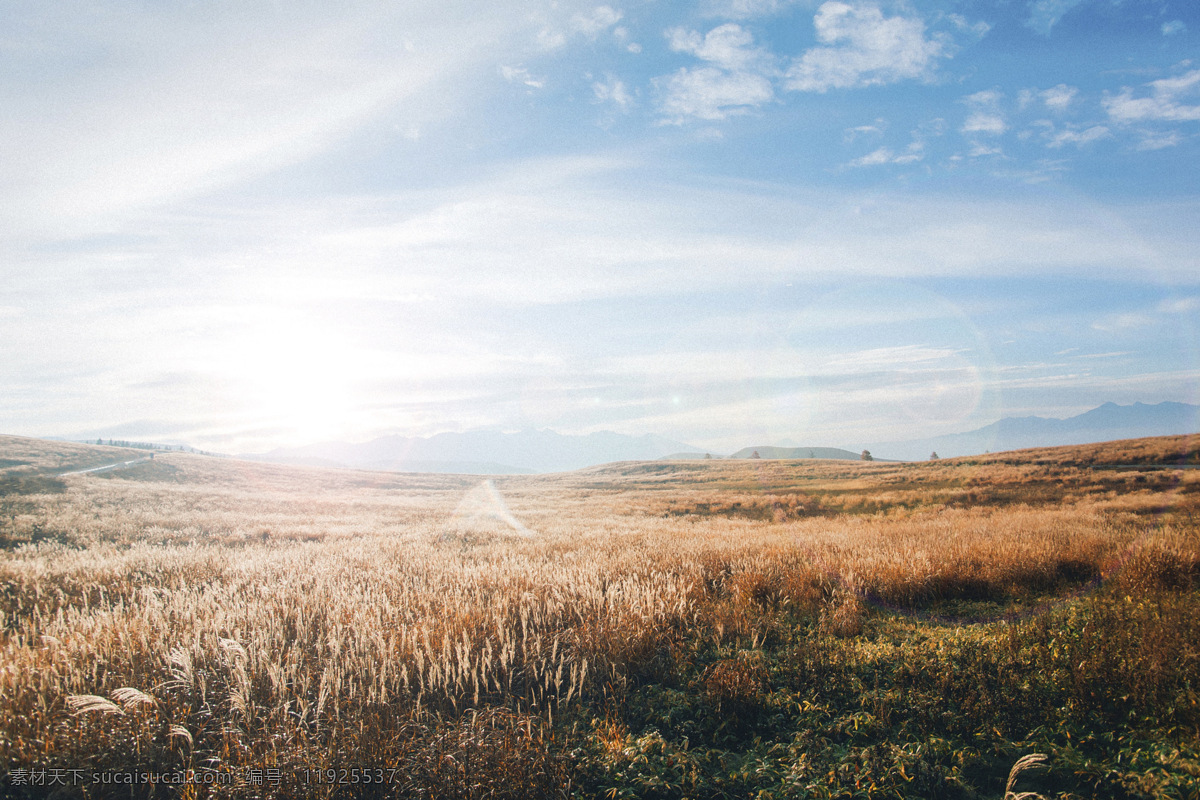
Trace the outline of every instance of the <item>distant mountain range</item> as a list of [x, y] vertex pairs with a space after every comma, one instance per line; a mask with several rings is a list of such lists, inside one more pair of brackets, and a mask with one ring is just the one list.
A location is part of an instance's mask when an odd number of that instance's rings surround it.
[[[1200, 406], [1174, 402], [1164, 402], [1154, 405], [1139, 403], [1124, 406], [1109, 402], [1085, 413], [1065, 419], [1035, 417], [1007, 418], [969, 432], [918, 439], [867, 444], [853, 450], [825, 447], [783, 447], [767, 446], [745, 447], [727, 458], [751, 458], [756, 451], [762, 459], [859, 459], [863, 449], [869, 450], [876, 460], [926, 460], [935, 451], [941, 457], [965, 456], [1027, 448], [1083, 444], [1105, 441], [1200, 432]], [[697, 458], [693, 453], [678, 453], [665, 457], [670, 459]]]
[[330, 442], [294, 448], [280, 448], [267, 453], [241, 456], [249, 459], [294, 464], [393, 471], [480, 474], [513, 474], [567, 471], [615, 461], [653, 460], [672, 452], [704, 453], [690, 445], [662, 437], [647, 435], [637, 437], [604, 431], [581, 436], [560, 434], [549, 430], [530, 430], [518, 432], [478, 431], [462, 433], [442, 433], [427, 438], [388, 436], [357, 444]]
[[[483, 431], [438, 434], [430, 437], [387, 436], [363, 443], [329, 442], [240, 457], [278, 463], [391, 471], [478, 474], [516, 474], [567, 471], [616, 461], [671, 460], [705, 458], [705, 451], [687, 444], [654, 435], [630, 436], [606, 431], [583, 435], [564, 435], [546, 429], [510, 433]], [[1078, 416], [1062, 419], [1035, 417], [1007, 418], [973, 431], [914, 440], [871, 443], [856, 448], [751, 446], [724, 457], [713, 452], [713, 458], [751, 458], [756, 451], [762, 459], [859, 459], [862, 448], [870, 450], [876, 459], [925, 460], [935, 451], [943, 458], [1034, 447], [1082, 444], [1110, 440], [1200, 432], [1200, 406], [1171, 402], [1122, 406], [1110, 402]]]
[[1166, 435], [1178, 435], [1200, 432], [1200, 406], [1174, 402], [1164, 402], [1153, 405], [1138, 403], [1124, 406], [1109, 402], [1082, 414], [1064, 419], [1036, 417], [1006, 418], [969, 432], [919, 439], [872, 444], [867, 446], [876, 456], [904, 460], [924, 460], [936, 451], [941, 457], [965, 456], [1027, 448], [1082, 444], [1105, 441]]

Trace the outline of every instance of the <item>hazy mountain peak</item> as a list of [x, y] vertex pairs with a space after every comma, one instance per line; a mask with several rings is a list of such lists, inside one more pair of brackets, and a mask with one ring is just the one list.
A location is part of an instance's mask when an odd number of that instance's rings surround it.
[[1200, 406], [1171, 401], [1149, 404], [1138, 402], [1122, 405], [1109, 401], [1083, 413], [1063, 419], [1032, 416], [1016, 418], [1006, 417], [984, 427], [968, 432], [904, 441], [879, 443], [868, 446], [872, 452], [885, 457], [919, 460], [927, 458], [933, 450], [943, 457], [970, 455], [1034, 447], [1085, 444], [1102, 441], [1195, 433], [1200, 431]]

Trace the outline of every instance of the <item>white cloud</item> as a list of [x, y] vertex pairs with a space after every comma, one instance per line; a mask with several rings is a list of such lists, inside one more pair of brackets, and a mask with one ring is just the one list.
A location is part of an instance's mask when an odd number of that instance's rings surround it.
[[1111, 136], [1111, 132], [1106, 126], [1096, 125], [1083, 130], [1076, 130], [1070, 129], [1057, 132], [1050, 136], [1046, 147], [1055, 148], [1060, 148], [1068, 144], [1082, 146]]
[[566, 45], [567, 41], [567, 36], [560, 31], [547, 28], [539, 31], [536, 38], [539, 49], [547, 51], [552, 51], [560, 49]]
[[849, 166], [854, 167], [872, 166], [892, 163], [895, 156], [893, 152], [887, 147], [881, 147], [871, 153], [849, 162]]
[[1052, 88], [1040, 92], [1040, 96], [1046, 106], [1052, 110], [1061, 112], [1068, 108], [1078, 93], [1078, 89], [1064, 84], [1060, 84]]
[[[911, 133], [911, 140], [903, 151], [897, 152], [889, 147], [881, 147], [872, 152], [848, 162], [847, 167], [865, 167], [889, 164], [901, 165], [912, 164], [925, 160], [926, 145], [929, 140], [944, 135], [946, 128], [945, 122], [940, 117], [920, 123]], [[847, 131], [847, 141], [852, 141], [860, 134], [882, 135], [885, 125], [880, 119], [879, 126], [863, 126]]]
[[508, 81], [512, 83], [520, 83], [529, 87], [539, 89], [544, 87], [545, 83], [544, 79], [538, 78], [534, 78], [525, 68], [521, 67], [501, 66], [500, 71], [502, 76]]
[[1137, 150], [1149, 151], [1162, 149], [1179, 145], [1183, 141], [1183, 137], [1177, 132], [1173, 131], [1162, 133], [1144, 130], [1140, 132], [1141, 138], [1137, 146]]
[[1183, 21], [1177, 19], [1164, 23], [1161, 27], [1162, 34], [1165, 36], [1171, 36], [1186, 32], [1187, 27]]
[[876, 5], [826, 2], [819, 8], [814, 20], [818, 39], [827, 46], [812, 48], [795, 60], [787, 72], [786, 87], [791, 90], [824, 92], [832, 89], [884, 85], [904, 80], [928, 77], [937, 58], [947, 56], [947, 46], [941, 38], [927, 38], [924, 22], [917, 17], [885, 16]]
[[[987, 136], [999, 136], [1007, 132], [1008, 126], [1000, 107], [1003, 95], [995, 90], [984, 90], [962, 98], [970, 111], [960, 131], [966, 135], [981, 134]], [[983, 150], [991, 150], [986, 145]]]
[[[669, 121], [677, 123], [690, 116], [716, 120], [755, 108], [774, 99], [774, 82], [781, 79], [784, 90], [825, 92], [830, 89], [866, 87], [931, 76], [937, 58], [950, 56], [951, 45], [945, 35], [927, 36], [924, 22], [916, 16], [887, 16], [875, 5], [833, 1], [822, 4], [813, 19], [818, 38], [825, 46], [813, 48], [792, 60], [785, 72], [780, 73], [779, 59], [766, 48], [755, 46], [752, 34], [737, 23], [726, 23], [702, 35], [698, 31], [676, 27], [665, 32], [671, 51], [691, 54], [711, 65], [694, 70], [682, 69], [674, 75], [655, 80], [664, 95], [663, 108]], [[960, 28], [981, 36], [988, 26], [971, 26], [958, 17], [951, 21]]]
[[1116, 96], [1106, 96], [1103, 105], [1111, 118], [1119, 124], [1160, 121], [1175, 122], [1200, 120], [1200, 105], [1186, 105], [1180, 100], [1200, 92], [1200, 70], [1193, 70], [1176, 77], [1157, 80], [1144, 85], [1149, 88], [1149, 96], [1134, 97], [1135, 90], [1124, 86]]
[[640, 44], [630, 40], [630, 34], [627, 28], [619, 26], [613, 29], [613, 35], [618, 44], [622, 45], [628, 52], [636, 54], [641, 52], [642, 48]]
[[852, 142], [861, 136], [878, 136], [882, 135], [887, 127], [886, 121], [879, 119], [872, 125], [861, 125], [845, 129], [843, 134], [845, 141]]
[[627, 110], [633, 103], [633, 99], [622, 81], [612, 76], [608, 76], [606, 80], [593, 82], [592, 86], [594, 94], [598, 101], [605, 102], [611, 102], [623, 110]]
[[774, 99], [774, 92], [769, 80], [760, 75], [738, 72], [732, 73], [709, 67], [691, 70], [683, 69], [668, 77], [656, 79], [656, 84], [663, 93], [661, 108], [667, 122], [678, 124], [691, 117], [707, 120], [721, 120], [733, 115], [744, 114]]
[[1048, 36], [1052, 28], [1064, 15], [1083, 2], [1083, 0], [1034, 0], [1030, 5], [1030, 15], [1026, 22], [1027, 26], [1040, 34]]
[[729, 23], [713, 29], [702, 37], [698, 31], [679, 28], [669, 29], [665, 34], [672, 51], [689, 53], [720, 68], [732, 71], [760, 69], [769, 64], [771, 58], [764, 50], [753, 47], [753, 36], [736, 23]]
[[1158, 306], [1158, 310], [1165, 313], [1176, 314], [1187, 314], [1200, 311], [1200, 296], [1192, 296], [1163, 300]]
[[983, 90], [964, 97], [961, 100], [969, 106], [981, 108], [996, 108], [1003, 98], [1003, 94], [999, 90], [992, 89], [990, 90]]
[[607, 5], [595, 7], [589, 14], [575, 14], [571, 19], [571, 28], [574, 32], [582, 34], [587, 37], [594, 39], [602, 32], [615, 25], [622, 19], [623, 13]]
[[980, 39], [990, 31], [992, 26], [988, 23], [984, 21], [980, 21], [973, 23], [969, 22], [966, 18], [958, 14], [948, 14], [947, 18], [954, 26], [959, 31], [975, 39]]
[[1007, 124], [1003, 116], [999, 114], [980, 111], [975, 111], [969, 115], [961, 129], [963, 133], [968, 134], [979, 133], [994, 136], [1002, 135], [1007, 129]]
[[914, 131], [914, 137], [924, 140], [933, 137], [937, 137], [945, 135], [949, 128], [945, 120], [941, 118], [934, 118], [920, 123], [916, 131]]
[[917, 130], [914, 134], [914, 139], [902, 153], [896, 153], [888, 147], [881, 147], [870, 153], [849, 162], [846, 166], [853, 167], [864, 167], [891, 164], [905, 165], [914, 163], [923, 160], [925, 144], [921, 132]]
[[772, 57], [764, 50], [754, 47], [752, 35], [736, 24], [730, 23], [713, 29], [703, 36], [697, 31], [680, 28], [669, 29], [665, 34], [671, 50], [690, 54], [712, 65], [693, 69], [682, 68], [674, 74], [656, 79], [655, 84], [662, 93], [661, 110], [666, 121], [678, 124], [689, 118], [720, 120], [732, 115], [743, 114], [774, 99], [774, 90], [770, 80]]
[[983, 157], [1003, 154], [1003, 149], [997, 146], [978, 143], [974, 143], [969, 152], [970, 157]]

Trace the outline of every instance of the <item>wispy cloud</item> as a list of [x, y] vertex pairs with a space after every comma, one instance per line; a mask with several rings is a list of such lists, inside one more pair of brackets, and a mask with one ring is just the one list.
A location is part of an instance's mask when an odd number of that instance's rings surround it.
[[[906, 165], [918, 163], [925, 159], [927, 146], [930, 141], [944, 135], [946, 131], [945, 121], [940, 118], [924, 121], [911, 132], [911, 139], [907, 146], [898, 152], [889, 147], [881, 147], [872, 152], [848, 162], [847, 166], [854, 167], [876, 166], [885, 164]], [[854, 141], [860, 131], [874, 135], [881, 135], [883, 131], [874, 125], [847, 132], [847, 141]]]
[[822, 369], [837, 372], [859, 373], [929, 364], [951, 358], [961, 353], [956, 349], [932, 347], [919, 345], [903, 345], [892, 347], [875, 348], [838, 355], [828, 360]]
[[850, 161], [848, 165], [854, 167], [874, 166], [884, 164], [893, 163], [895, 156], [892, 150], [886, 147], [882, 147], [865, 155]]
[[531, 88], [540, 89], [545, 86], [545, 80], [542, 78], [534, 78], [526, 68], [502, 65], [500, 69], [501, 75], [508, 81], [514, 83], [519, 83]]
[[[1093, 374], [1089, 372], [1071, 372], [1038, 377], [1024, 377], [995, 380], [994, 385], [1007, 393], [1022, 389], [1054, 390], [1053, 396], [1062, 397], [1068, 392], [1075, 394], [1089, 404], [1094, 404], [1093, 397], [1111, 397], [1117, 402], [1130, 402], [1183, 397], [1190, 403], [1195, 395], [1195, 372], [1171, 370], [1167, 371], [1149, 371], [1120, 375]], [[1079, 413], [1088, 409], [1089, 405], [1084, 405], [1073, 413]]]
[[1082, 130], [1070, 129], [1054, 132], [1047, 137], [1047, 147], [1054, 148], [1060, 148], [1068, 144], [1081, 147], [1102, 139], [1110, 138], [1112, 134], [1106, 126], [1096, 125]]
[[548, 9], [536, 10], [539, 4], [526, 4], [524, 13], [540, 21], [541, 25], [534, 39], [537, 49], [545, 53], [561, 52], [573, 38], [578, 37], [594, 41], [607, 30], [614, 29], [614, 36], [618, 42], [625, 40], [627, 30], [616, 27], [624, 16], [623, 12], [608, 5], [592, 6], [570, 13], [584, 3], [567, 1], [561, 4], [551, 2]]
[[848, 162], [849, 167], [861, 167], [876, 166], [888, 164], [896, 164], [901, 165], [915, 163], [923, 159], [923, 143], [914, 141], [904, 152], [897, 153], [886, 147], [881, 147], [872, 152]]
[[640, 43], [632, 41], [630, 32], [626, 27], [618, 26], [613, 29], [613, 36], [617, 43], [630, 53], [637, 54], [642, 52], [642, 47]]
[[1065, 14], [1081, 4], [1085, 0], [1033, 0], [1029, 5], [1029, 16], [1026, 21], [1026, 25], [1033, 30], [1045, 36], [1049, 36], [1052, 29]]
[[1114, 351], [1112, 352], [1098, 353], [1080, 354], [1072, 357], [1079, 359], [1103, 359], [1118, 358], [1133, 355], [1133, 351]]
[[1115, 95], [1106, 96], [1102, 104], [1114, 122], [1125, 124], [1141, 122], [1180, 122], [1200, 120], [1200, 105], [1188, 105], [1185, 100], [1200, 93], [1200, 70], [1192, 70], [1178, 76], [1154, 81], [1144, 85], [1149, 91], [1148, 96], [1135, 97], [1135, 93], [1146, 94], [1126, 86]]
[[[295, 203], [266, 208], [195, 205], [186, 214], [150, 215], [131, 223], [156, 240], [195, 242], [195, 253], [174, 261], [179, 278], [167, 306], [224, 287], [219, 303], [239, 296], [268, 297], [286, 303], [383, 301], [432, 306], [453, 299], [521, 307], [574, 299], [647, 296], [684, 285], [693, 290], [726, 290], [747, 281], [787, 279], [804, 281], [889, 276], [1001, 275], [1053, 273], [1127, 276], [1138, 269], [1154, 275], [1195, 275], [1200, 241], [1186, 222], [1195, 212], [1190, 204], [1165, 205], [1144, 219], [1113, 206], [1090, 215], [1052, 203], [1017, 204], [978, 199], [899, 196], [889, 199], [852, 193], [791, 191], [778, 188], [649, 181], [641, 159], [525, 159], [501, 174], [468, 180], [436, 192], [387, 193], [338, 202]], [[91, 285], [103, 283], [103, 264], [124, 263], [129, 280], [161, 290], [154, 259], [131, 259], [138, 244], [98, 241], [67, 260], [58, 254], [44, 254], [67, 273], [86, 268], [95, 278], [76, 282], [82, 303]], [[28, 281], [53, 282], [57, 273], [32, 270]], [[328, 272], [330, 262], [345, 265], [337, 274]], [[152, 302], [138, 291], [136, 303]]]
[[1101, 319], [1095, 320], [1092, 324], [1092, 329], [1108, 332], [1145, 328], [1157, 323], [1156, 319], [1151, 315], [1144, 313], [1132, 312], [1108, 315]]
[[744, 19], [774, 15], [795, 4], [798, 0], [708, 0], [702, 6], [703, 13], [708, 16], [735, 19]]
[[[251, 4], [236, 16], [212, 15], [192, 6], [165, 6], [126, 11], [109, 4], [75, 15], [64, 7], [56, 25], [8, 31], [38, 45], [23, 56], [6, 52], [6, 73], [38, 75], [7, 95], [0, 135], [6, 143], [0, 178], [9, 191], [0, 205], [0, 224], [8, 231], [106, 227], [127, 211], [188, 197], [301, 162], [329, 149], [366, 122], [384, 117], [403, 102], [410, 110], [409, 125], [444, 114], [456, 99], [444, 92], [446, 83], [468, 71], [488, 67], [525, 25], [521, 18], [497, 12], [438, 7], [442, 22], [414, 38], [396, 34], [434, 12], [435, 3], [418, 2], [401, 5], [348, 6], [337, 11]], [[442, 92], [442, 105], [428, 102]]]
[[883, 134], [887, 127], [885, 120], [879, 119], [874, 124], [857, 126], [845, 129], [844, 134], [844, 140], [851, 143], [860, 137], [865, 136], [875, 137]]
[[1187, 314], [1200, 311], [1200, 296], [1188, 296], [1161, 301], [1157, 308], [1161, 312], [1171, 314]]
[[1177, 146], [1184, 141], [1184, 137], [1177, 131], [1154, 131], [1142, 129], [1138, 131], [1140, 138], [1136, 149], [1143, 151], [1153, 151]]
[[624, 82], [609, 74], [604, 81], [593, 81], [592, 86], [593, 92], [598, 102], [608, 102], [613, 104], [623, 111], [628, 109], [632, 106], [634, 101]]

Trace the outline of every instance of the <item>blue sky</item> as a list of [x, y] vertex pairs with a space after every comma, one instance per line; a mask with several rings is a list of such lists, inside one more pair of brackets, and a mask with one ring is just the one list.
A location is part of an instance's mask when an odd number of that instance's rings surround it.
[[1070, 416], [1105, 402], [1200, 402], [1200, 6], [1190, 0], [801, 1], [407, 3], [6, 3], [0, 10], [0, 276], [0, 432], [171, 441], [235, 453], [314, 441], [485, 428], [660, 433], [720, 452], [755, 443], [849, 446], [968, 430], [1010, 415]]

